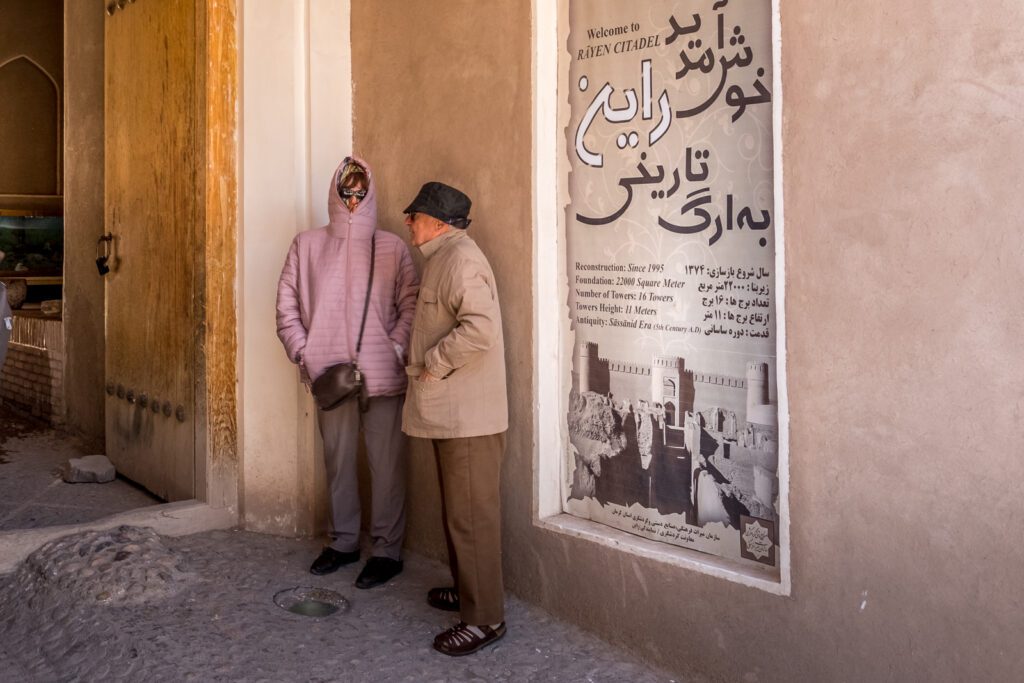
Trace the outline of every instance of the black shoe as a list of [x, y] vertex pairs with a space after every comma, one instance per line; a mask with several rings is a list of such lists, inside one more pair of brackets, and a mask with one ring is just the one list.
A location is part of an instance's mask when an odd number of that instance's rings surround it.
[[321, 553], [313, 563], [310, 568], [310, 573], [316, 575], [323, 575], [335, 572], [341, 567], [358, 561], [359, 557], [359, 551], [341, 552], [329, 547], [325, 547]]
[[506, 632], [506, 626], [504, 620], [494, 628], [485, 625], [477, 627], [483, 635], [475, 634], [465, 622], [461, 622], [436, 636], [433, 643], [434, 649], [449, 656], [462, 656], [471, 654], [495, 642], [504, 636]]
[[386, 583], [401, 572], [403, 568], [403, 561], [388, 558], [373, 556], [368, 561], [355, 582], [356, 588], [367, 589]]
[[440, 587], [429, 589], [427, 597], [427, 603], [434, 608], [451, 612], [458, 612], [460, 609], [460, 601], [457, 589], [453, 587]]

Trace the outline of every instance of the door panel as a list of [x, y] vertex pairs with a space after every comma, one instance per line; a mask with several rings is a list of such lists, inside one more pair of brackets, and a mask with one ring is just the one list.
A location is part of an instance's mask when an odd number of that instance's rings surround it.
[[105, 34], [105, 159], [106, 227], [114, 235], [111, 273], [106, 275], [106, 438], [108, 455], [120, 472], [166, 500], [184, 500], [195, 496], [195, 354], [199, 331], [194, 302], [198, 236], [200, 159], [196, 66], [196, 0], [136, 0], [107, 16]]

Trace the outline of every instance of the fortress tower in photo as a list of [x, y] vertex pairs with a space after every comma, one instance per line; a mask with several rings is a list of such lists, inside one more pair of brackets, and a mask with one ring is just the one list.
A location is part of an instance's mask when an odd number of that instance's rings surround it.
[[609, 396], [617, 403], [627, 402], [634, 405], [641, 401], [664, 408], [666, 426], [682, 427], [685, 412], [700, 411], [712, 406], [735, 412], [745, 421], [772, 427], [777, 426], [776, 407], [770, 401], [768, 364], [763, 362], [748, 362], [744, 377], [695, 372], [687, 369], [685, 359], [679, 356], [653, 355], [649, 365], [608, 359], [600, 356], [598, 343], [585, 342], [577, 345], [572, 369], [572, 387], [579, 393], [591, 392]]
[[[687, 368], [684, 357], [654, 354], [649, 365], [601, 357], [597, 343], [585, 342], [577, 345], [572, 372], [573, 392], [594, 410], [595, 400], [618, 414], [622, 425], [611, 434], [606, 457], [594, 474], [593, 494], [599, 501], [627, 505], [638, 502], [648, 508], [684, 512], [690, 524], [701, 526], [717, 521], [738, 528], [741, 514], [768, 520], [775, 520], [774, 500], [777, 493], [777, 406], [771, 402], [769, 364], [758, 361], [747, 362], [744, 377], [695, 372]], [[581, 428], [580, 417], [570, 415], [570, 434]], [[611, 443], [625, 443], [621, 453]]]

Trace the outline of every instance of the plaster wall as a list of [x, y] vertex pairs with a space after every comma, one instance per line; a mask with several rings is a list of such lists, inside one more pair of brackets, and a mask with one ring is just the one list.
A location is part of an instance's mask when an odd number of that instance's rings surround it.
[[103, 452], [104, 432], [104, 284], [95, 267], [97, 239], [104, 233], [104, 0], [74, 0], [65, 3], [64, 79], [65, 85], [64, 209], [65, 235], [63, 314], [66, 356], [64, 383], [67, 429], [85, 439], [86, 445], [98, 452]]
[[[29, 3], [12, 0], [0, 0], [0, 144], [3, 148], [4, 163], [0, 168], [0, 208], [36, 209], [34, 208], [59, 209], [59, 202], [51, 199], [62, 194], [60, 166], [61, 148], [61, 102], [64, 85], [62, 0], [39, 0]], [[51, 201], [42, 202], [32, 196], [50, 197]]]
[[[469, 232], [489, 259], [495, 274], [504, 321], [511, 425], [503, 468], [503, 499], [508, 530], [505, 547], [521, 552], [529, 531], [532, 479], [532, 386], [530, 381], [532, 326], [531, 249], [531, 34], [529, 1], [475, 2], [471, 0], [437, 0], [427, 3], [354, 2], [352, 8], [352, 46], [355, 150], [373, 165], [378, 179], [378, 226], [409, 239], [402, 212], [425, 181], [439, 180], [463, 190], [473, 202]], [[435, 464], [428, 442], [411, 440], [407, 546], [437, 557], [444, 557]], [[416, 249], [413, 257], [422, 262]]]
[[[356, 150], [378, 169], [381, 226], [401, 233], [401, 210], [423, 180], [440, 179], [462, 188], [475, 200], [471, 232], [493, 263], [504, 310], [511, 418], [502, 494], [507, 588], [672, 670], [727, 680], [1014, 680], [1024, 663], [1019, 616], [1024, 594], [1016, 577], [1024, 557], [1013, 522], [1019, 515], [1024, 367], [1019, 351], [1024, 325], [1016, 295], [1024, 285], [1019, 220], [1023, 208], [1016, 167], [1024, 154], [1020, 128], [1024, 6], [1009, 0], [971, 7], [951, 0], [847, 3], [795, 0], [781, 2], [785, 229], [791, 447], [792, 593], [787, 598], [537, 527], [534, 518], [532, 216], [531, 4], [525, 0], [498, 3], [440, 0], [410, 6], [356, 1], [351, 18]], [[432, 461], [422, 443], [412, 451], [409, 546], [436, 556], [444, 555]]]
[[276, 336], [275, 307], [276, 287], [285, 256], [295, 233], [327, 223], [327, 192], [332, 172], [342, 157], [351, 152], [351, 87], [349, 81], [348, 0], [317, 0], [285, 1], [245, 0], [239, 4], [241, 59], [241, 221], [238, 244], [239, 298], [238, 333], [240, 397], [239, 424], [242, 523], [249, 529], [280, 534], [312, 534], [323, 525], [325, 498], [322, 459], [316, 445], [314, 406]]
[[29, 57], [56, 80], [58, 86], [62, 86], [63, 71], [61, 39], [62, 33], [62, 0], [41, 0], [31, 3], [19, 2], [15, 0], [0, 0], [0, 62], [17, 55], [25, 55]]

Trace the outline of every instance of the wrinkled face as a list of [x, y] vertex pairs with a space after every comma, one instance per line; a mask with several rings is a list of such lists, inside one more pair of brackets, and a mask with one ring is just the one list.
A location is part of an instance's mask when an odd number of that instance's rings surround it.
[[418, 212], [413, 212], [406, 215], [405, 222], [410, 231], [412, 245], [418, 247], [428, 242], [446, 231], [448, 227], [445, 223], [427, 214]]
[[351, 213], [359, 203], [366, 196], [366, 187], [361, 181], [357, 181], [350, 187], [344, 187], [340, 189], [340, 194], [343, 202]]

